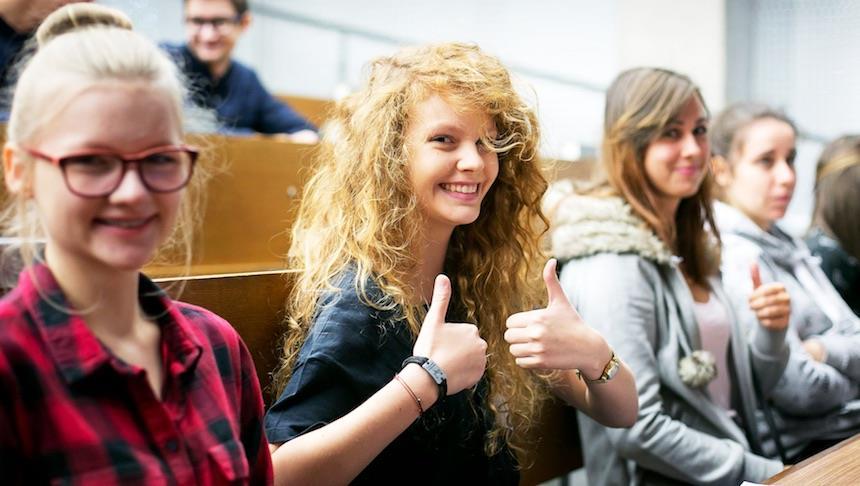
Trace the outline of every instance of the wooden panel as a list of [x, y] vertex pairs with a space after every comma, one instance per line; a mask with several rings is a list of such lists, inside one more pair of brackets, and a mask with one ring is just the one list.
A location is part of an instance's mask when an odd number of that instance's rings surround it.
[[576, 418], [576, 409], [567, 406], [559, 400], [553, 399], [546, 404], [541, 414], [539, 426], [534, 430], [534, 436], [538, 441], [531, 457], [532, 464], [522, 461], [524, 468], [521, 473], [520, 485], [536, 485], [567, 474], [583, 465], [582, 452], [578, 432], [578, 426]]
[[335, 103], [333, 100], [309, 97], [290, 95], [275, 95], [279, 100], [286, 103], [296, 111], [312, 123], [319, 128], [329, 117], [331, 111]]
[[194, 276], [186, 278], [179, 277], [156, 279], [160, 286], [166, 289], [175, 299], [201, 306], [221, 316], [233, 325], [248, 347], [255, 364], [257, 373], [267, 405], [271, 405], [273, 396], [276, 391], [271, 389], [271, 375], [277, 365], [280, 352], [278, 345], [286, 328], [283, 324], [284, 308], [288, 287], [287, 274], [283, 271], [269, 271], [233, 274]]
[[[197, 275], [283, 269], [289, 242], [289, 229], [296, 214], [298, 197], [306, 175], [306, 166], [314, 147], [261, 137], [235, 138], [213, 136], [205, 139], [213, 156], [222, 158], [226, 170], [213, 178], [206, 189], [207, 197], [202, 220], [195, 234], [194, 261], [190, 273]], [[156, 277], [183, 274], [181, 266], [151, 265], [145, 269], [147, 274]]]
[[824, 485], [855, 485], [860, 484], [860, 433], [795, 465], [768, 479], [764, 484], [773, 484], [791, 486]]
[[598, 167], [596, 161], [592, 159], [583, 159], [574, 161], [562, 160], [556, 160], [551, 162], [551, 169], [548, 178], [552, 180], [572, 179], [576, 181], [588, 181], [593, 177]]

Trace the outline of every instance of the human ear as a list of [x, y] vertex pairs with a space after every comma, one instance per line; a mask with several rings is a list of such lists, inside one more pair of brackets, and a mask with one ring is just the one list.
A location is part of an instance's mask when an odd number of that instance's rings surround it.
[[724, 188], [731, 184], [733, 177], [730, 164], [723, 156], [716, 155], [711, 158], [711, 168], [714, 175], [714, 179], [718, 185]]
[[6, 186], [9, 192], [13, 194], [22, 194], [29, 197], [31, 194], [31, 187], [26, 164], [15, 147], [8, 143], [3, 147], [3, 162], [4, 178]]
[[247, 12], [243, 14], [242, 14], [239, 21], [239, 27], [242, 33], [243, 33], [247, 30], [251, 23], [251, 14]]

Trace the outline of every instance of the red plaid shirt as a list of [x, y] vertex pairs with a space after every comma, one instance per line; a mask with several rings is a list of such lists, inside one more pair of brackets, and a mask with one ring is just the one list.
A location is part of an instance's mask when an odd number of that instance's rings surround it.
[[35, 266], [32, 273], [23, 271], [16, 289], [0, 300], [0, 483], [113, 485], [118, 484], [272, 484], [272, 468], [263, 427], [263, 402], [252, 359], [237, 333], [226, 321], [201, 308], [170, 300], [153, 282], [141, 275], [139, 300], [144, 311], [161, 327], [164, 386], [161, 401], [154, 395], [141, 368], [124, 363], [100, 343], [82, 318], [60, 310], [70, 307], [47, 266]]

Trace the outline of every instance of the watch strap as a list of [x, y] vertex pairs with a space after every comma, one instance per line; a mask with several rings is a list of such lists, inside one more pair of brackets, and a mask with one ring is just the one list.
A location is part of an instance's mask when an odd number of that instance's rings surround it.
[[605, 383], [612, 379], [617, 373], [620, 368], [621, 362], [613, 350], [611, 350], [611, 357], [605, 366], [601, 375], [597, 378], [592, 380], [584, 376], [581, 371], [577, 368], [576, 373], [579, 379], [587, 383], [595, 383], [600, 384]]
[[402, 363], [401, 369], [411, 363], [419, 364], [430, 376], [436, 384], [438, 388], [438, 400], [444, 399], [447, 395], [447, 378], [443, 370], [432, 360], [426, 357], [420, 356], [409, 356]]

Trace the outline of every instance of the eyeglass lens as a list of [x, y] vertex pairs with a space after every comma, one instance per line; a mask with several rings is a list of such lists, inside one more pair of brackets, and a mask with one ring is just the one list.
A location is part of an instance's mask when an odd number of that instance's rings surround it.
[[186, 151], [177, 150], [155, 153], [136, 161], [126, 161], [115, 155], [102, 154], [74, 156], [65, 158], [60, 161], [69, 187], [73, 192], [88, 196], [100, 196], [108, 194], [117, 188], [125, 172], [124, 166], [130, 162], [137, 162], [138, 173], [147, 188], [155, 192], [169, 192], [177, 190], [184, 186], [190, 178], [193, 162], [193, 156]]

